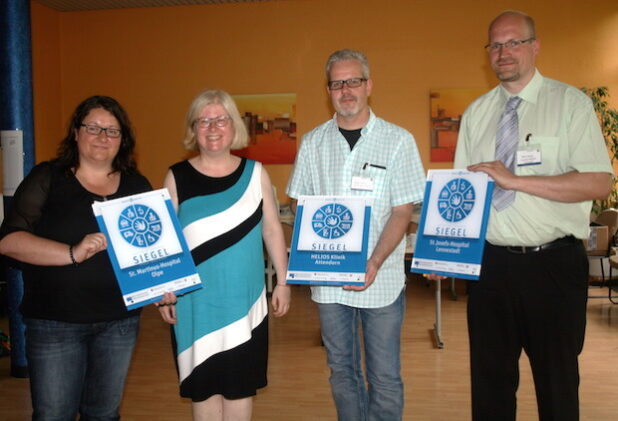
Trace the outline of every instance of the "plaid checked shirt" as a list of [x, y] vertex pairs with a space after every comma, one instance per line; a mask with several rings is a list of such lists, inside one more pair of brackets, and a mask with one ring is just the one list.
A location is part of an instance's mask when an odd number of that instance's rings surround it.
[[[374, 115], [371, 110], [368, 123], [361, 131], [361, 136], [351, 152], [349, 145], [339, 130], [335, 117], [306, 134], [303, 138], [287, 188], [287, 194], [294, 199], [304, 195], [368, 196], [373, 198], [369, 240], [369, 257], [372, 252], [390, 216], [392, 207], [422, 201], [425, 184], [425, 172], [413, 137], [409, 132]], [[389, 305], [398, 297], [405, 283], [404, 263], [405, 241], [402, 241], [384, 262], [373, 284], [364, 291], [348, 291], [336, 286], [315, 286], [311, 288], [313, 300], [320, 303], [337, 303], [360, 308], [377, 308]], [[352, 179], [355, 175], [373, 180], [373, 191], [352, 190]]]

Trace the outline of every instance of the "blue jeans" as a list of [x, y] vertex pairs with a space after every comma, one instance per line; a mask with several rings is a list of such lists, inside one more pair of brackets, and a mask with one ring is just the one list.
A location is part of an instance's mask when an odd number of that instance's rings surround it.
[[25, 319], [26, 327], [26, 349], [30, 373], [30, 381], [34, 421], [74, 421], [78, 412], [81, 420], [94, 420], [98, 421], [119, 420], [119, 409], [125, 382], [139, 327], [139, 315], [127, 319], [87, 324], [80, 324], [38, 319]]
[[[400, 373], [400, 348], [401, 330], [405, 306], [405, 290], [399, 296], [391, 305], [380, 308], [357, 308], [339, 304], [319, 304], [322, 337], [327, 353], [327, 361], [331, 371], [330, 381], [339, 421], [401, 420], [403, 411], [403, 384]], [[361, 365], [361, 350], [359, 330], [359, 321], [362, 328], [362, 334], [365, 354], [366, 384]]]

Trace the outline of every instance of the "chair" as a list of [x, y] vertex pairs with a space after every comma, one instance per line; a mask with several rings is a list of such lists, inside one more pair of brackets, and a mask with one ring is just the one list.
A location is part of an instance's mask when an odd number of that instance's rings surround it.
[[[618, 269], [618, 255], [611, 255], [612, 250], [612, 246], [614, 246], [616, 234], [618, 230], [618, 210], [611, 208], [603, 211], [596, 217], [595, 222], [608, 227], [608, 241], [607, 250], [599, 251], [589, 251], [588, 256], [599, 260], [601, 267], [601, 287], [607, 286], [609, 290], [608, 295], [609, 300], [614, 304], [618, 304], [618, 301], [614, 301], [614, 298], [618, 298], [618, 296], [612, 296], [612, 269]], [[605, 275], [605, 267], [604, 262], [606, 258], [609, 262], [609, 273], [607, 279]], [[592, 298], [601, 298], [599, 297], [593, 296]]]
[[618, 229], [618, 209], [610, 208], [604, 210], [596, 217], [595, 222], [604, 225], [608, 226], [608, 235], [610, 246], [614, 244], [614, 237]]
[[609, 278], [607, 283], [604, 282], [608, 288], [608, 297], [609, 301], [613, 304], [618, 304], [618, 302], [613, 299], [618, 299], [618, 295], [612, 295], [613, 291], [612, 269], [618, 269], [618, 255], [613, 255], [609, 257], [610, 270], [609, 268]]

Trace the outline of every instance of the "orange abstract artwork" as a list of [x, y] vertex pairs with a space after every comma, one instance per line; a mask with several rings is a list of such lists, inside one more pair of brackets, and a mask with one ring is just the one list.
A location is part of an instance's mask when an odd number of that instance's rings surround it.
[[481, 89], [435, 89], [430, 91], [430, 106], [431, 110], [430, 121], [430, 158], [431, 162], [453, 162], [458, 134], [462, 115], [466, 107], [475, 99], [482, 95], [487, 90]]
[[237, 95], [233, 96], [249, 133], [249, 146], [243, 149], [232, 151], [235, 155], [255, 160], [265, 164], [293, 164], [296, 152], [296, 94], [264, 94], [262, 95]]

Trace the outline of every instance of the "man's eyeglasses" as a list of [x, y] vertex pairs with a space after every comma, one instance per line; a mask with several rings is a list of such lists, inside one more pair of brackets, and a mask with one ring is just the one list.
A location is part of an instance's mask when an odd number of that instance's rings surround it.
[[504, 43], [497, 43], [497, 42], [485, 45], [484, 48], [488, 53], [496, 52], [503, 48], [506, 49], [514, 49], [518, 48], [521, 44], [535, 40], [535, 37], [531, 37], [524, 40], [510, 40]]
[[349, 88], [355, 88], [360, 87], [362, 83], [368, 80], [365, 78], [351, 78], [346, 80], [337, 80], [328, 82], [328, 86], [329, 90], [341, 90], [345, 84]]
[[210, 127], [210, 125], [214, 123], [215, 126], [220, 128], [225, 127], [230, 123], [231, 117], [226, 115], [227, 116], [221, 116], [213, 118], [200, 118], [195, 120], [194, 123], [198, 128], [202, 129], [206, 129]]
[[112, 128], [103, 128], [96, 125], [86, 124], [81, 124], [80, 126], [85, 128], [87, 133], [93, 135], [98, 136], [103, 130], [108, 138], [119, 138], [122, 133], [120, 129]]

